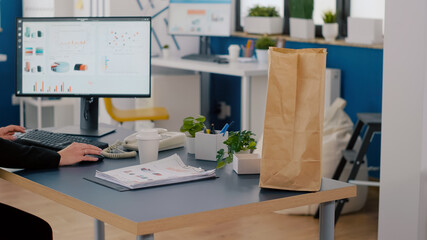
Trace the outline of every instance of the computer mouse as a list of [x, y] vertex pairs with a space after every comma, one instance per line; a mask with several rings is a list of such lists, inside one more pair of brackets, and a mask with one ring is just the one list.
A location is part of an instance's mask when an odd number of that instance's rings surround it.
[[220, 58], [216, 59], [213, 61], [219, 64], [228, 64], [229, 63], [228, 59], [223, 58]]
[[88, 154], [84, 156], [88, 156], [98, 158], [97, 162], [98, 161], [100, 161], [104, 160], [105, 157], [102, 155], [90, 154]]

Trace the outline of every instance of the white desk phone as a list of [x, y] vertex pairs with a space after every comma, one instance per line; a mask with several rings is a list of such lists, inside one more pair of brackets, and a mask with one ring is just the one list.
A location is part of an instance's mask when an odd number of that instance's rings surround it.
[[[137, 132], [125, 138], [123, 142], [119, 141], [110, 146], [102, 151], [102, 155], [109, 158], [126, 158], [135, 157], [138, 150], [138, 145], [137, 141], [136, 136], [139, 133]], [[161, 137], [159, 144], [159, 151], [162, 151], [180, 147], [183, 147], [185, 144], [185, 134], [180, 132], [169, 132], [165, 129], [161, 128], [157, 128], [158, 132]], [[130, 152], [125, 150], [132, 150]]]
[[[162, 151], [180, 147], [184, 146], [185, 142], [185, 134], [180, 132], [169, 132], [165, 129], [161, 128], [157, 128], [158, 132], [159, 133], [161, 137], [159, 145], [159, 151]], [[136, 138], [136, 135], [139, 133], [134, 133], [124, 139], [124, 147], [128, 149], [137, 151], [138, 150], [138, 146]]]

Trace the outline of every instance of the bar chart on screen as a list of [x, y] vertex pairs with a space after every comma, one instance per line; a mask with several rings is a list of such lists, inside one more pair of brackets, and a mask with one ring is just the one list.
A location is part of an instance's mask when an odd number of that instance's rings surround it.
[[71, 93], [72, 91], [71, 85], [65, 85], [65, 83], [63, 82], [59, 84], [45, 84], [45, 81], [38, 82], [36, 81], [33, 85], [33, 92], [36, 93], [40, 92], [53, 93], [57, 93], [62, 92], [62, 93], [66, 92]]

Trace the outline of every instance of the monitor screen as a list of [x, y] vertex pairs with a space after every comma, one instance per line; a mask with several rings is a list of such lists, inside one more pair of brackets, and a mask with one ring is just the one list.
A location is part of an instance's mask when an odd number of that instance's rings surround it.
[[65, 97], [69, 96], [82, 97], [150, 97], [150, 74], [151, 38], [151, 17], [104, 17], [100, 18], [17, 18], [17, 54], [16, 95], [21, 96], [50, 96]]
[[169, 20], [168, 29], [170, 34], [181, 35], [213, 36], [230, 36], [231, 32], [232, 22], [231, 20], [232, 0], [170, 0], [169, 11]]

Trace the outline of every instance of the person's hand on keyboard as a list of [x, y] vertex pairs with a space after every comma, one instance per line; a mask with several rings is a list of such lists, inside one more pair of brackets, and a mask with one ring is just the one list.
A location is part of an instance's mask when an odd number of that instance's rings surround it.
[[8, 126], [0, 128], [0, 138], [2, 138], [8, 140], [16, 140], [16, 136], [14, 134], [18, 132], [23, 133], [25, 133], [25, 128], [20, 126], [14, 125], [8, 125]]
[[60, 159], [59, 166], [72, 165], [82, 161], [96, 161], [99, 159], [95, 157], [87, 156], [88, 155], [101, 155], [101, 149], [95, 146], [87, 144], [81, 143], [72, 143], [72, 144], [57, 153], [61, 154], [60, 155]]

